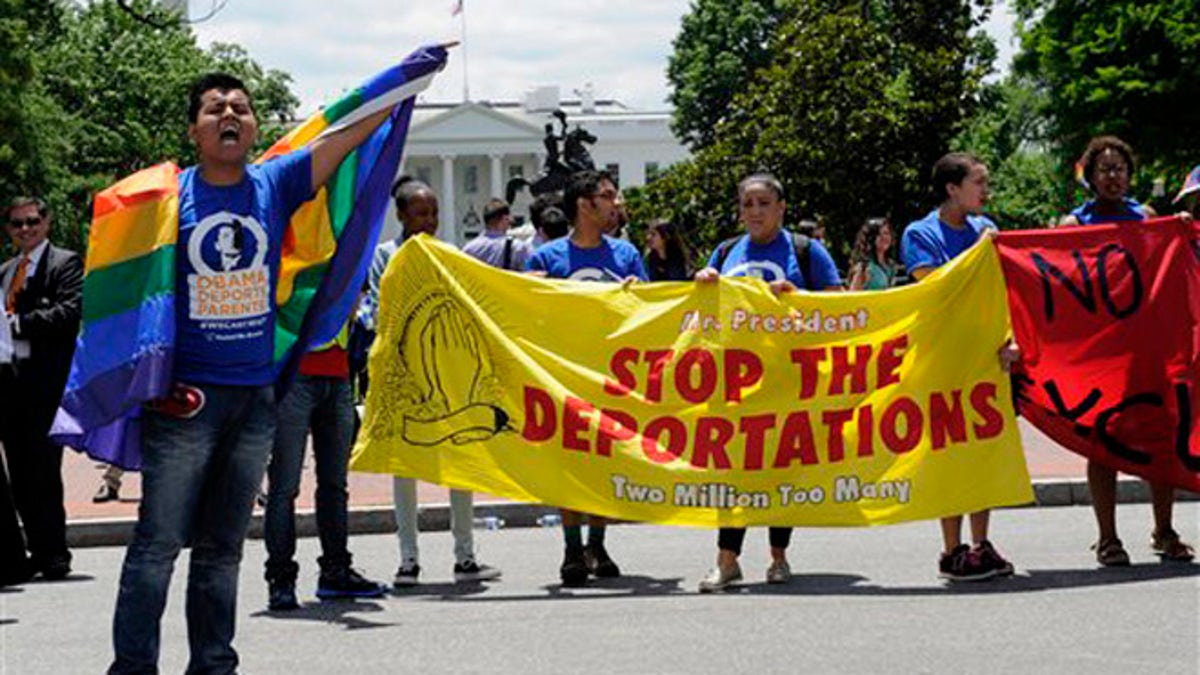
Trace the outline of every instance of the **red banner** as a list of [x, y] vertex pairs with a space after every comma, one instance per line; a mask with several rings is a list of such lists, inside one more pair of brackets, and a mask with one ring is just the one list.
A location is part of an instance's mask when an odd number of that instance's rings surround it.
[[997, 240], [1006, 280], [1015, 338], [1022, 351], [1022, 363], [1014, 372], [1019, 410], [1030, 422], [1064, 447], [1121, 471], [1200, 492], [1200, 432], [1197, 428], [1197, 375], [1200, 371], [1200, 249], [1197, 226], [1172, 217], [1144, 222], [1004, 233]]

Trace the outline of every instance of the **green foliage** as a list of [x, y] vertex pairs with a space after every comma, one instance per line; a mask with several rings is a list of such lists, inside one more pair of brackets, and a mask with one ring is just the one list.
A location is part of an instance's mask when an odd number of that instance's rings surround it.
[[[189, 26], [175, 21], [158, 28], [136, 20], [110, 0], [99, 0], [83, 6], [59, 0], [31, 1], [1, 0], [2, 6], [20, 7], [13, 22], [0, 18], [0, 41], [25, 47], [0, 55], [0, 83], [14, 76], [21, 109], [11, 128], [22, 129], [19, 141], [28, 147], [11, 165], [4, 160], [5, 146], [0, 145], [0, 185], [6, 198], [18, 192], [43, 194], [56, 210], [56, 241], [82, 250], [92, 195], [120, 177], [167, 159], [184, 165], [195, 161], [194, 150], [186, 135], [188, 91], [192, 82], [205, 71], [224, 70], [242, 77], [255, 96], [257, 114], [263, 122], [262, 149], [282, 134], [282, 125], [292, 118], [298, 101], [289, 89], [290, 76], [277, 70], [264, 71], [240, 46], [217, 44], [207, 51], [198, 46]], [[135, 10], [149, 11], [150, 0], [133, 0]]]
[[835, 253], [847, 250], [859, 225], [867, 217], [886, 214], [901, 223], [929, 208], [925, 176], [933, 162], [942, 155], [970, 112], [975, 90], [990, 67], [990, 53], [969, 33], [981, 17], [966, 1], [938, 0], [926, 2], [899, 0], [872, 3], [807, 0], [795, 3], [769, 47], [772, 59], [732, 97], [713, 133], [713, 141], [689, 161], [674, 166], [650, 186], [627, 197], [635, 223], [666, 216], [681, 225], [701, 255], [738, 230], [735, 201], [737, 180], [754, 170], [767, 169], [786, 184], [789, 222], [818, 213], [824, 218]]
[[991, 197], [988, 213], [1004, 229], [1041, 227], [1056, 221], [1076, 200], [1071, 183], [1061, 180], [1062, 164], [1045, 146], [1046, 122], [1040, 114], [1045, 104], [1043, 94], [1019, 78], [1011, 77], [1001, 82], [985, 86], [980, 92], [978, 110], [952, 143], [951, 149], [973, 153], [989, 166], [991, 174]]
[[33, 37], [34, 32], [48, 33], [57, 22], [57, 5], [49, 0], [0, 0], [0, 128], [3, 132], [0, 136], [0, 199], [7, 200], [48, 170], [47, 153], [35, 142], [37, 118], [33, 113], [44, 104], [30, 93], [28, 85], [34, 76], [34, 60], [39, 44]]
[[1044, 114], [1048, 120], [1051, 147], [1062, 164], [1061, 180], [1093, 135], [1116, 134], [1132, 145], [1146, 167], [1134, 180], [1134, 193], [1145, 194], [1156, 177], [1167, 176], [1169, 190], [1179, 185], [1187, 168], [1200, 161], [1200, 136], [1194, 132], [1200, 119], [1196, 106], [1200, 98], [1200, 11], [1195, 0], [1087, 0], [1021, 0], [1017, 5], [1022, 20], [1019, 31], [1023, 51], [1015, 61], [1015, 70], [1030, 79], [1045, 96]]
[[672, 87], [669, 99], [674, 108], [673, 129], [676, 135], [695, 150], [712, 144], [714, 127], [723, 117], [734, 94], [743, 89], [756, 70], [770, 63], [769, 42], [774, 36], [783, 14], [783, 0], [695, 0], [688, 14], [683, 17], [680, 33], [673, 42], [674, 51], [669, 59], [667, 75]]

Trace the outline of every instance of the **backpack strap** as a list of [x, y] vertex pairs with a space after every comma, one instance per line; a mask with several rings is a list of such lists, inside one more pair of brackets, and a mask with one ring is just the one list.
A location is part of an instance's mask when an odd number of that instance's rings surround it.
[[511, 269], [513, 241], [513, 237], [507, 234], [506, 238], [504, 251], [502, 268], [506, 270]]
[[724, 240], [717, 247], [716, 263], [715, 267], [719, 272], [723, 271], [724, 264], [733, 247], [741, 237], [741, 235]]
[[815, 291], [823, 289], [813, 288], [813, 281], [811, 271], [811, 238], [806, 235], [793, 232], [792, 237], [793, 245], [799, 268], [804, 278], [805, 284], [808, 290]]

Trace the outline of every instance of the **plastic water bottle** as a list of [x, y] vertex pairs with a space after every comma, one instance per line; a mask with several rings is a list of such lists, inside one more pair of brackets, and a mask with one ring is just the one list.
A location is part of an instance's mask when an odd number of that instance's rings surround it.
[[473, 527], [476, 529], [481, 529], [489, 531], [493, 531], [498, 530], [504, 527], [505, 521], [500, 517], [493, 515], [479, 517], [473, 518]]
[[561, 525], [561, 515], [558, 513], [549, 513], [541, 516], [537, 519], [537, 523], [540, 527], [549, 528], [554, 528]]

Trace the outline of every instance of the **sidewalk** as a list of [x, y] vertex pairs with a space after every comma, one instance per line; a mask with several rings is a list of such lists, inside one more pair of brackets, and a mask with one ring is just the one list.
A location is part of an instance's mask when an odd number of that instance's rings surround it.
[[[140, 482], [138, 474], [127, 474], [120, 492], [121, 501], [95, 505], [90, 500], [98, 487], [103, 469], [84, 455], [68, 450], [64, 454], [64, 496], [69, 523], [68, 538], [71, 546], [118, 545], [126, 541], [137, 515]], [[1086, 487], [1086, 460], [1059, 447], [1023, 420], [1019, 421], [1026, 458], [1039, 506], [1056, 506], [1089, 503]], [[357, 534], [395, 531], [392, 516], [392, 481], [390, 476], [351, 472], [349, 479], [351, 513], [350, 532]], [[477, 515], [499, 515], [507, 526], [532, 526], [542, 514], [553, 510], [544, 506], [518, 503], [497, 497], [476, 494]], [[418, 483], [418, 501], [421, 506], [420, 525], [422, 530], [448, 529], [447, 492], [445, 487]], [[296, 509], [301, 515], [296, 526], [301, 537], [315, 535], [315, 523], [312, 515], [315, 484], [311, 469], [307, 464]], [[1148, 502], [1148, 491], [1141, 480], [1126, 479], [1121, 482], [1118, 497], [1121, 502]], [[261, 510], [256, 507], [251, 537], [261, 536]], [[1197, 499], [1192, 493], [1181, 493], [1181, 499]]]

